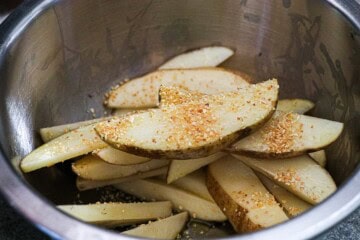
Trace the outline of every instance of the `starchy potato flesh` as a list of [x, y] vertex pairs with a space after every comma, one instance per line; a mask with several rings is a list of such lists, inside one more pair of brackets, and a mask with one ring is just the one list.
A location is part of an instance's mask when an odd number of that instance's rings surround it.
[[175, 239], [184, 227], [188, 218], [188, 212], [183, 212], [178, 214], [146, 224], [141, 225], [128, 231], [122, 232], [122, 234], [138, 237], [154, 239]]
[[42, 145], [33, 151], [29, 154], [22, 160], [20, 165], [22, 170], [25, 172], [29, 172], [45, 167], [49, 167], [58, 163], [89, 153], [96, 149], [100, 149], [109, 146], [104, 142], [100, 138], [96, 133], [94, 129], [96, 123], [90, 125], [79, 128], [62, 135]]
[[213, 163], [208, 166], [207, 185], [210, 193], [218, 205], [223, 211], [236, 231], [239, 232], [248, 232], [257, 230], [277, 224], [287, 220], [287, 216], [278, 204], [275, 199], [266, 189], [251, 169], [240, 161], [229, 155]]
[[166, 182], [156, 179], [142, 179], [131, 182], [122, 183], [114, 185], [117, 188], [125, 192], [144, 199], [149, 200], [164, 200], [171, 201], [173, 205], [173, 208], [179, 211], [188, 211], [193, 217], [209, 221], [225, 221], [226, 219], [225, 215], [221, 211], [217, 205], [213, 202], [208, 201], [200, 197], [189, 192], [183, 190], [171, 185], [166, 184]]
[[[111, 116], [107, 117], [103, 117], [84, 121], [83, 121], [66, 124], [54, 126], [53, 127], [41, 128], [40, 131], [39, 130], [42, 139], [45, 143], [51, 141], [51, 140], [71, 131], [85, 126], [103, 121], [104, 121], [109, 119], [113, 117]], [[119, 116], [127, 114], [132, 112], [142, 110], [140, 109], [117, 109], [114, 114], [114, 115]]]
[[239, 75], [241, 74], [220, 68], [200, 68], [196, 69], [179, 69], [159, 70], [138, 78], [129, 81], [121, 85], [110, 91], [107, 95], [107, 103], [108, 107], [117, 108], [127, 108], [150, 107], [154, 107], [158, 106], [158, 93], [160, 85], [179, 87], [191, 91], [196, 91], [208, 94], [217, 94], [232, 91], [237, 91], [237, 89], [248, 85], [249, 83], [244, 79], [248, 78]]
[[107, 180], [125, 177], [140, 173], [145, 172], [163, 167], [168, 165], [170, 161], [164, 160], [152, 160], [144, 163], [133, 165], [115, 165], [107, 163], [103, 161], [97, 157], [92, 155], [88, 155], [76, 161], [72, 165], [72, 170], [80, 177], [85, 179], [94, 180]]
[[147, 162], [151, 160], [150, 158], [147, 158], [131, 154], [115, 149], [111, 147], [108, 147], [97, 150], [96, 150], [92, 153], [95, 155], [102, 159], [102, 160], [111, 164], [120, 165], [132, 165]]
[[316, 162], [321, 166], [324, 167], [326, 166], [326, 162], [327, 162], [325, 150], [320, 150], [318, 151], [309, 153], [309, 156]]
[[188, 174], [193, 172], [209, 164], [226, 155], [226, 154], [227, 153], [219, 152], [212, 155], [203, 158], [184, 160], [171, 160], [169, 167], [169, 169], [167, 175], [167, 183], [171, 183], [176, 180], [185, 176]]
[[277, 110], [284, 112], [292, 112], [300, 114], [303, 114], [309, 111], [314, 108], [315, 104], [312, 102], [308, 100], [304, 99], [281, 99], [283, 100], [279, 100], [277, 106]]
[[271, 119], [265, 124], [259, 130], [235, 143], [231, 148], [232, 152], [250, 156], [265, 158], [283, 158], [302, 155], [305, 153], [315, 151], [325, 147], [335, 141], [341, 133], [343, 128], [343, 123], [323, 119], [292, 113], [285, 113], [280, 111], [276, 111]]
[[143, 108], [123, 108], [113, 109], [113, 116], [122, 116], [127, 114], [131, 114], [137, 112], [139, 112], [150, 109], [146, 107]]
[[217, 66], [226, 60], [234, 54], [233, 50], [225, 47], [219, 46], [213, 46], [209, 47], [206, 47], [188, 52], [178, 55], [161, 65], [158, 69], [181, 69], [192, 68], [209, 67], [213, 67]]
[[114, 118], [108, 121], [98, 123], [96, 130], [103, 140], [117, 149], [141, 156], [153, 158], [179, 159], [189, 159], [205, 157], [221, 150], [246, 134], [252, 129], [258, 127], [272, 115], [277, 100], [278, 90], [278, 84], [276, 78], [259, 84], [250, 84], [243, 88], [239, 88], [236, 92], [231, 92], [215, 95], [204, 95], [201, 99], [178, 105], [165, 106], [160, 109], [156, 109], [120, 118]]
[[72, 123], [54, 126], [53, 127], [41, 128], [40, 130], [40, 134], [42, 139], [45, 143], [50, 141], [64, 134], [79, 128], [82, 127], [92, 124], [100, 122], [111, 118], [112, 117], [108, 117], [106, 118], [99, 118], [83, 121]]
[[256, 174], [264, 185], [282, 206], [289, 217], [294, 217], [306, 211], [312, 207], [312, 205], [305, 201], [288, 191], [284, 188], [278, 185], [264, 175], [260, 173], [256, 173]]
[[125, 182], [129, 182], [140, 179], [164, 175], [168, 172], [168, 167], [162, 167], [156, 169], [138, 173], [130, 176], [113, 179], [107, 180], [93, 180], [85, 179], [77, 176], [76, 183], [77, 188], [79, 191], [83, 191], [101, 187], [112, 185], [119, 183]]
[[167, 201], [161, 202], [153, 202], [131, 203], [101, 203], [82, 205], [62, 205], [58, 206], [59, 209], [68, 214], [80, 220], [91, 223], [104, 226], [110, 227], [114, 227], [124, 225], [129, 225], [137, 223], [141, 223], [146, 222], [150, 220], [155, 220], [161, 218], [167, 217], [171, 215], [171, 203]]
[[273, 181], [311, 204], [315, 204], [319, 203], [336, 191], [336, 186], [330, 174], [323, 168], [316, 163], [307, 155], [284, 159], [263, 159], [253, 158], [237, 155], [232, 155], [256, 171], [262, 173]]
[[199, 169], [199, 170], [179, 179], [172, 183], [170, 184], [172, 185], [179, 188], [192, 193], [201, 197], [209, 201], [214, 202], [214, 201], [207, 188], [206, 183], [206, 175], [203, 169]]

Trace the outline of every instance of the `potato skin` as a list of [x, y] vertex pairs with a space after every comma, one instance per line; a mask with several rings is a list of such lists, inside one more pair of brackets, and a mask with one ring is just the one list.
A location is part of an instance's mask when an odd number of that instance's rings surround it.
[[241, 233], [252, 232], [264, 228], [258, 224], [253, 223], [247, 216], [248, 210], [244, 209], [233, 200], [222, 188], [216, 180], [212, 175], [210, 170], [208, 167], [207, 174], [207, 179], [206, 183], [209, 191], [216, 203], [228, 218], [236, 232]]

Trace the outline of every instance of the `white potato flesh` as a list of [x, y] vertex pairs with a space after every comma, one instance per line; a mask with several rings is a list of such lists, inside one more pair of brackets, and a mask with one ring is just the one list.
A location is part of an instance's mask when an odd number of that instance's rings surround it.
[[225, 221], [226, 219], [225, 215], [221, 211], [217, 205], [213, 202], [208, 201], [200, 197], [189, 192], [183, 190], [171, 185], [166, 184], [166, 182], [160, 180], [154, 179], [143, 179], [131, 182], [116, 184], [115, 187], [125, 192], [136, 196], [142, 198], [149, 200], [164, 200], [171, 201], [174, 209], [181, 211], [188, 211], [193, 217], [209, 221]]
[[83, 121], [72, 123], [54, 126], [53, 127], [41, 128], [40, 130], [40, 134], [42, 139], [45, 143], [50, 141], [62, 135], [71, 131], [85, 126], [103, 121], [112, 118], [110, 117], [106, 118], [100, 118]]
[[219, 152], [214, 154], [207, 157], [195, 159], [183, 160], [173, 160], [170, 162], [169, 169], [167, 175], [167, 183], [171, 183], [203, 167], [209, 164], [226, 155], [226, 153]]
[[146, 157], [155, 158], [178, 159], [191, 159], [205, 157], [217, 152], [242, 137], [252, 129], [258, 127], [264, 123], [272, 114], [277, 100], [278, 90], [278, 84], [276, 78], [259, 84], [249, 84], [245, 87], [237, 89], [237, 92], [231, 92], [215, 95], [206, 95], [202, 98], [182, 104], [178, 105], [165, 106], [160, 109], [148, 110], [148, 111], [119, 118], [114, 118], [108, 121], [97, 123], [96, 130], [103, 140], [113, 147], [123, 151]]
[[154, 239], [165, 239], [163, 240], [171, 239], [175, 239], [184, 227], [187, 221], [188, 217], [188, 212], [183, 212], [169, 217], [145, 224], [141, 225], [128, 231], [122, 232], [122, 234], [138, 237]]
[[213, 163], [208, 166], [207, 185], [210, 193], [216, 202], [223, 211], [237, 232], [249, 232], [272, 226], [287, 220], [288, 218], [273, 196], [267, 190], [252, 170], [240, 161], [229, 155]]
[[79, 177], [77, 177], [76, 181], [76, 185], [79, 191], [83, 191], [102, 187], [124, 182], [129, 182], [140, 179], [164, 175], [168, 172], [168, 167], [162, 167], [156, 169], [143, 172], [132, 175], [126, 177], [122, 177], [114, 179], [106, 180], [92, 180], [86, 179]]
[[111, 147], [107, 147], [102, 149], [96, 150], [93, 153], [93, 155], [97, 156], [102, 159], [102, 160], [111, 164], [120, 165], [132, 165], [147, 162], [151, 160], [150, 158], [147, 158], [131, 154], [115, 149]]
[[172, 183], [170, 184], [172, 185], [179, 188], [192, 193], [201, 197], [209, 201], [214, 202], [214, 200], [210, 194], [207, 188], [206, 183], [206, 176], [205, 172], [201, 169], [199, 169], [199, 170], [179, 179]]
[[[91, 124], [96, 123], [110, 119], [112, 116], [108, 117], [103, 117], [89, 120], [76, 122], [67, 124], [59, 125], [45, 128], [41, 128], [40, 131], [39, 130], [42, 139], [45, 143], [51, 141], [51, 140], [71, 131]], [[144, 109], [119, 109], [115, 111], [114, 115], [119, 116], [120, 116], [137, 111], [142, 110]]]
[[172, 212], [171, 209], [171, 203], [167, 201], [162, 202], [157, 202], [129, 203], [101, 203], [82, 205], [61, 205], [57, 207], [64, 212], [78, 219], [86, 222], [109, 227], [114, 227], [124, 225], [129, 225], [137, 223], [141, 223], [146, 222], [150, 220], [154, 220], [170, 216]]
[[196, 91], [207, 94], [218, 94], [223, 92], [236, 91], [239, 87], [243, 87], [249, 84], [246, 80], [246, 77], [243, 77], [231, 71], [220, 68], [201, 68], [197, 69], [179, 69], [159, 70], [138, 78], [129, 81], [115, 88], [108, 93], [107, 103], [108, 107], [117, 108], [128, 108], [151, 107], [155, 107], [159, 105], [158, 96], [158, 92], [161, 85], [179, 87], [192, 91]]
[[210, 47], [206, 47], [188, 52], [178, 55], [161, 65], [158, 69], [173, 69], [182, 68], [180, 69], [189, 68], [210, 67], [214, 67], [219, 65], [223, 62], [229, 58], [234, 54], [233, 50], [226, 47], [218, 46], [212, 46]]
[[278, 184], [311, 204], [316, 204], [321, 202], [334, 192], [336, 191], [336, 185], [329, 173], [323, 168], [316, 163], [307, 155], [284, 159], [263, 159], [253, 158], [237, 155], [232, 155], [253, 169], [263, 174]]
[[315, 104], [312, 102], [308, 100], [304, 99], [281, 99], [283, 100], [279, 100], [277, 106], [277, 110], [284, 112], [292, 112], [300, 114], [303, 114], [309, 111], [314, 108]]
[[100, 138], [96, 133], [94, 129], [96, 123], [90, 125], [79, 128], [62, 135], [42, 145], [33, 151], [29, 154], [22, 160], [20, 165], [21, 169], [25, 172], [29, 172], [45, 167], [49, 167], [61, 162], [86, 154], [95, 150], [96, 149], [100, 149], [109, 146], [104, 142]]
[[145, 107], [143, 108], [124, 108], [114, 109], [113, 114], [115, 116], [121, 116], [134, 113], [137, 112], [139, 112], [150, 109]]
[[103, 161], [96, 156], [88, 155], [76, 161], [72, 164], [72, 171], [82, 178], [92, 180], [108, 180], [113, 179], [130, 176], [136, 174], [145, 172], [163, 167], [168, 165], [170, 161], [164, 160], [152, 160], [144, 163], [133, 165], [115, 165], [107, 163]]
[[294, 156], [298, 156], [308, 152], [316, 151], [327, 146], [336, 140], [340, 135], [343, 129], [343, 123], [292, 113], [285, 113], [280, 111], [276, 111], [272, 118], [257, 131], [234, 144], [231, 149], [232, 152], [251, 156], [265, 158], [284, 158]]
[[264, 185], [274, 196], [284, 209], [288, 215], [290, 217], [294, 217], [306, 211], [312, 207], [312, 205], [305, 201], [301, 199], [292, 193], [288, 191], [284, 188], [278, 185], [264, 175], [260, 173], [256, 173], [256, 174]]
[[320, 150], [315, 152], [309, 153], [309, 156], [322, 167], [325, 167], [327, 162], [326, 154], [325, 150]]

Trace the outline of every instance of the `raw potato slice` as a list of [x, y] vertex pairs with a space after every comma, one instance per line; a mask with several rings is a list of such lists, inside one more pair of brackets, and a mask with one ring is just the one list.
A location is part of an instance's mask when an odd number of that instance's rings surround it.
[[251, 169], [240, 161], [229, 155], [213, 163], [208, 166], [207, 185], [210, 193], [218, 205], [223, 211], [236, 231], [241, 233], [253, 231], [272, 226], [287, 220], [288, 218], [276, 201], [274, 197], [266, 189]]
[[45, 143], [50, 141], [64, 134], [76, 129], [92, 124], [100, 122], [106, 120], [110, 119], [112, 117], [107, 117], [109, 118], [100, 118], [83, 121], [67, 124], [50, 127], [40, 129], [40, 134], [42, 139]]
[[197, 218], [209, 221], [225, 221], [226, 219], [225, 215], [221, 211], [217, 205], [213, 202], [208, 201], [198, 196], [191, 193], [167, 184], [161, 180], [153, 179], [144, 179], [135, 181], [113, 185], [117, 188], [125, 192], [136, 196], [142, 198], [150, 200], [167, 200], [172, 202], [175, 209], [181, 211], [185, 210], [189, 212], [192, 216]]
[[214, 46], [210, 47], [206, 47], [185, 53], [179, 55], [171, 59], [158, 68], [161, 69], [174, 69], [178, 68], [182, 69], [187, 68], [212, 67], [217, 66], [226, 60], [234, 54], [233, 50], [225, 47], [219, 46]]
[[[40, 129], [40, 134], [42, 139], [45, 143], [50, 141], [55, 138], [60, 136], [71, 131], [91, 124], [96, 123], [107, 120], [112, 118], [112, 116], [108, 117], [105, 117], [99, 118], [83, 121], [72, 123], [55, 126], [51, 127], [43, 128]], [[115, 111], [114, 115], [119, 116], [127, 114], [136, 111], [140, 110], [138, 109], [120, 109]]]
[[272, 114], [277, 100], [278, 90], [278, 85], [277, 80], [273, 79], [259, 84], [249, 84], [243, 88], [239, 88], [236, 92], [232, 92], [215, 95], [205, 95], [199, 100], [189, 102], [185, 104], [166, 106], [160, 109], [149, 110], [145, 112], [119, 118], [114, 118], [105, 122], [98, 123], [96, 130], [103, 140], [115, 148], [123, 151], [150, 158], [183, 159], [189, 159], [205, 157], [221, 150], [243, 136], [247, 134], [253, 129], [264, 123]]
[[21, 169], [25, 172], [29, 172], [45, 167], [49, 167], [58, 163], [89, 153], [96, 149], [100, 149], [109, 146], [104, 142], [100, 138], [96, 133], [94, 129], [95, 124], [85, 126], [69, 132], [46, 143], [36, 149], [29, 154], [22, 160], [20, 165]]
[[77, 205], [62, 205], [58, 206], [59, 209], [72, 216], [86, 222], [109, 227], [114, 227], [124, 225], [129, 225], [137, 223], [141, 223], [156, 219], [161, 218], [167, 217], [171, 215], [171, 203], [167, 201], [162, 202], [136, 203], [103, 203], [99, 204]]
[[342, 132], [343, 127], [343, 123], [323, 119], [292, 113], [285, 113], [280, 111], [276, 111], [272, 118], [260, 129], [253, 134], [235, 143], [230, 151], [244, 155], [265, 158], [284, 158], [303, 155], [305, 153], [314, 151], [323, 148], [336, 140]]
[[192, 193], [205, 199], [209, 201], [214, 202], [214, 200], [210, 194], [207, 188], [206, 183], [206, 176], [205, 172], [201, 169], [199, 170], [179, 179], [172, 183], [172, 185], [179, 188]]
[[208, 94], [218, 94], [223, 92], [236, 91], [240, 87], [247, 86], [249, 83], [245, 80], [250, 77], [244, 76], [244, 77], [237, 73], [220, 68], [201, 68], [197, 69], [181, 69], [159, 70], [146, 75], [129, 81], [123, 84], [109, 92], [107, 102], [108, 107], [119, 108], [155, 107], [158, 106], [158, 92], [161, 85], [179, 87], [192, 91], [196, 91]]
[[306, 211], [312, 207], [312, 205], [301, 199], [293, 194], [282, 187], [276, 184], [264, 175], [260, 173], [256, 173], [256, 174], [264, 185], [274, 196], [284, 209], [289, 217], [294, 217]]
[[325, 150], [320, 150], [315, 152], [309, 153], [309, 156], [315, 161], [322, 167], [325, 167], [326, 166], [326, 162], [327, 162]]
[[168, 172], [168, 167], [162, 167], [157, 169], [151, 170], [145, 172], [132, 175], [125, 177], [107, 180], [90, 180], [79, 177], [77, 177], [76, 181], [76, 185], [79, 191], [83, 191], [101, 187], [112, 185], [119, 183], [126, 182], [130, 182], [135, 180], [164, 175]]
[[253, 158], [237, 155], [232, 155], [242, 161], [247, 165], [256, 171], [262, 173], [278, 184], [311, 204], [316, 204], [322, 201], [334, 192], [336, 191], [336, 186], [330, 174], [323, 168], [316, 163], [307, 155], [292, 158], [267, 160]]
[[133, 229], [121, 233], [123, 234], [138, 237], [154, 239], [175, 239], [184, 227], [186, 222], [188, 218], [188, 212], [185, 212], [153, 222], [146, 224], [141, 225]]
[[202, 167], [207, 165], [226, 155], [226, 153], [219, 152], [214, 154], [207, 157], [197, 159], [181, 160], [173, 160], [171, 161], [169, 166], [169, 170], [167, 174], [167, 183], [171, 183], [176, 180], [185, 176], [190, 173], [194, 172]]
[[95, 156], [89, 155], [81, 159], [76, 161], [72, 165], [72, 169], [76, 174], [82, 178], [90, 180], [108, 180], [113, 179], [130, 176], [138, 173], [145, 172], [163, 167], [168, 165], [170, 161], [164, 160], [152, 160], [148, 162], [143, 163], [134, 165], [115, 165], [107, 163]]
[[309, 111], [314, 108], [315, 104], [312, 102], [308, 100], [304, 99], [282, 99], [284, 100], [279, 100], [277, 106], [277, 110], [285, 112], [292, 112], [300, 114], [303, 114]]
[[102, 160], [111, 164], [120, 165], [130, 165], [142, 163], [150, 161], [151, 159], [138, 156], [131, 154], [115, 149], [111, 147], [107, 147], [102, 149], [96, 150], [92, 153], [102, 159]]

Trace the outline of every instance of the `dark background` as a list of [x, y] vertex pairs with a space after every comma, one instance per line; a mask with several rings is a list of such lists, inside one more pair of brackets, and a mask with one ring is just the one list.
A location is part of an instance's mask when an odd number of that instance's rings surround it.
[[[31, 224], [29, 223], [14, 210], [8, 204], [0, 194], [0, 239], [3, 240], [36, 240], [51, 239], [37, 229]], [[317, 239], [318, 240], [355, 240], [360, 239], [360, 208], [343, 221]], [[0, 23], [4, 20], [9, 12], [24, 0], [0, 0]]]

